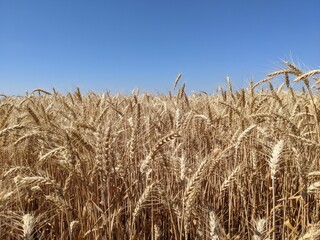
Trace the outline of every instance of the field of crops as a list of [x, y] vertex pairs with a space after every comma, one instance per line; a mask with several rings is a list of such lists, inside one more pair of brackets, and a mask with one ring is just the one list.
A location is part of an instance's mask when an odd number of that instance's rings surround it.
[[[91, 93], [82, 95], [79, 89], [72, 93], [63, 95], [56, 91], [48, 92], [38, 89], [28, 95], [20, 97], [2, 96], [0, 100], [0, 239], [181, 239], [320, 239], [320, 96], [316, 93], [320, 85], [319, 70], [303, 72], [293, 64], [286, 62], [284, 68], [270, 74], [262, 81], [250, 84], [246, 89], [234, 91], [230, 82], [227, 90], [220, 89], [220, 93], [212, 95], [204, 93], [187, 95], [179, 75], [174, 85], [175, 90], [165, 95], [133, 94], [129, 96]], [[283, 79], [283, 85], [273, 87], [272, 82], [275, 77]], [[304, 85], [302, 89], [295, 89], [297, 82]]]

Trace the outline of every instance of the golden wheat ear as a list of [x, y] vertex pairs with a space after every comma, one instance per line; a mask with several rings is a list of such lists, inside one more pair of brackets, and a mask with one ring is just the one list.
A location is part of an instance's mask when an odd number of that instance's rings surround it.
[[26, 214], [22, 216], [23, 230], [23, 239], [28, 240], [34, 240], [36, 239], [34, 235], [35, 233], [35, 226], [36, 220], [34, 216], [30, 214]]

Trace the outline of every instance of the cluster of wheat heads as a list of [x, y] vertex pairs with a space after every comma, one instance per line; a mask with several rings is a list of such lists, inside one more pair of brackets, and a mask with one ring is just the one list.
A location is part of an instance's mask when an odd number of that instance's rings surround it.
[[[209, 95], [204, 93], [187, 96], [183, 86], [174, 94], [163, 95], [133, 94], [129, 96], [91, 93], [84, 95], [77, 89], [73, 94], [62, 95], [58, 92], [49, 93], [39, 89], [23, 97], [12, 97], [2, 96], [0, 102], [0, 159], [0, 239], [216, 239], [316, 239], [320, 234], [320, 167], [319, 157], [320, 151], [319, 98], [309, 81], [317, 88], [320, 81], [316, 77], [320, 70], [304, 73], [293, 64], [286, 62], [286, 68], [270, 74], [266, 79], [239, 91], [234, 91], [230, 82], [228, 90], [221, 90], [221, 94]], [[284, 75], [285, 83], [275, 90], [271, 82], [276, 75]], [[290, 86], [296, 81], [302, 81], [305, 88], [301, 91], [296, 91]], [[270, 84], [267, 89], [260, 89], [266, 84]]]

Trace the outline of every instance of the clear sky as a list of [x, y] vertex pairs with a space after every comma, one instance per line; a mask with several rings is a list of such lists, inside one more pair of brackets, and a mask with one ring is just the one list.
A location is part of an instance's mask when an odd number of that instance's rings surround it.
[[223, 0], [199, 1], [183, 0], [35, 0], [0, 0], [0, 93], [11, 94], [23, 94], [36, 88], [51, 90], [53, 86], [60, 91], [72, 91], [78, 86], [84, 91], [105, 91], [129, 93], [135, 88], [150, 92], [166, 92], [172, 89], [176, 76], [181, 72], [183, 76], [180, 82], [185, 82], [188, 90], [214, 92], [219, 85], [225, 86], [225, 79], [228, 75], [235, 86], [246, 87], [249, 77], [256, 81], [261, 80], [267, 73], [281, 67], [281, 59], [288, 60], [293, 59], [297, 63], [314, 69], [320, 67], [320, 0]]

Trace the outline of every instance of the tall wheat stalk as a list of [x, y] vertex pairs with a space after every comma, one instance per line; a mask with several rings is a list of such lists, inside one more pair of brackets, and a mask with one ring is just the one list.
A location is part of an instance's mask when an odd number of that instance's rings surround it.
[[273, 206], [272, 210], [273, 234], [273, 239], [276, 239], [276, 203], [275, 186], [276, 174], [278, 170], [279, 160], [280, 162], [280, 156], [283, 149], [284, 143], [284, 141], [283, 140], [279, 140], [274, 146], [272, 152], [271, 159], [270, 157], [269, 165], [271, 173], [272, 187], [272, 206]]

